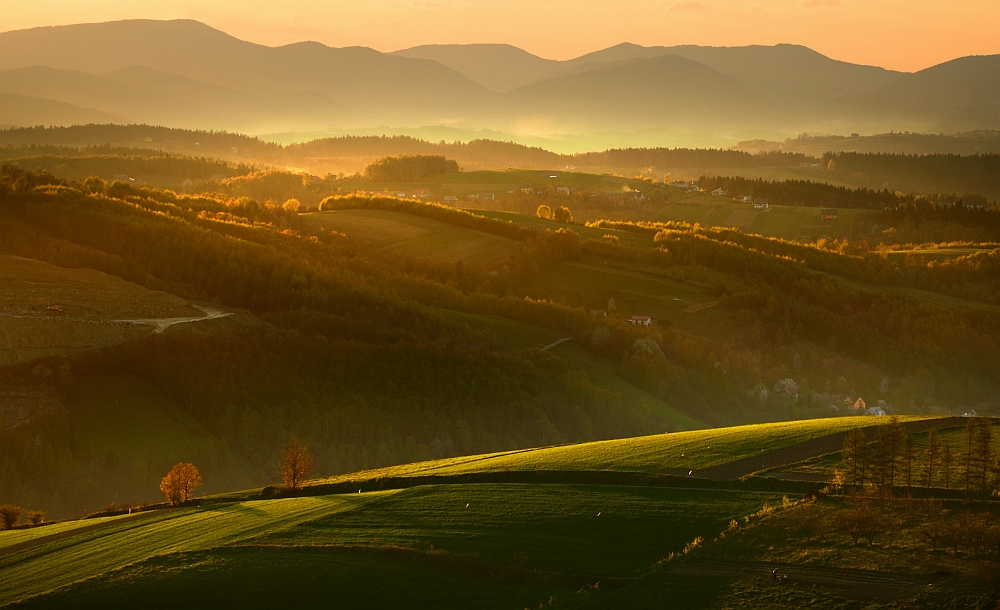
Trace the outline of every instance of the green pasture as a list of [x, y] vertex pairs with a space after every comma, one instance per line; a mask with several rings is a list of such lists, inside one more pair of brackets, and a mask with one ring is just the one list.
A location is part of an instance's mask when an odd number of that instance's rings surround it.
[[823, 221], [820, 217], [821, 207], [801, 206], [772, 206], [767, 210], [754, 210], [752, 204], [734, 201], [720, 197], [706, 200], [704, 193], [689, 200], [679, 199], [653, 214], [651, 218], [637, 219], [657, 222], [680, 221], [699, 224], [705, 227], [736, 227], [746, 232], [782, 238], [811, 241], [822, 237], [835, 238], [850, 228], [854, 218], [867, 210], [853, 209], [838, 209], [837, 221]]
[[[591, 579], [632, 577], [697, 536], [708, 538], [725, 529], [730, 519], [740, 519], [778, 498], [764, 494], [601, 486], [493, 484], [429, 486], [396, 491], [352, 495], [253, 501], [180, 510], [137, 521], [127, 521], [0, 557], [0, 605], [44, 593], [51, 593], [36, 600], [38, 607], [83, 600], [117, 600], [148, 608], [152, 592], [187, 589], [213, 594], [209, 587], [230, 587], [242, 595], [276, 579], [263, 575], [263, 568], [277, 560], [282, 574], [296, 577], [313, 596], [329, 590], [328, 574], [337, 573], [333, 581], [365, 591], [379, 588], [381, 581], [394, 573], [399, 582], [371, 596], [385, 604], [388, 593], [411, 590], [432, 600], [430, 587], [454, 586], [455, 604], [472, 608], [491, 590], [504, 597], [513, 594], [519, 607], [545, 600], [544, 592], [557, 593], [561, 587], [490, 579], [483, 573], [512, 567]], [[462, 564], [482, 565], [486, 570], [462, 574]], [[411, 549], [413, 558], [397, 552], [392, 549]], [[361, 549], [389, 551], [384, 556]]]
[[389, 467], [316, 480], [316, 484], [377, 478], [434, 475], [455, 475], [469, 473], [547, 470], [564, 471], [614, 471], [655, 473], [667, 470], [696, 470], [724, 464], [747, 457], [860, 426], [869, 426], [884, 423], [873, 418], [843, 417], [749, 425], [646, 436], [444, 459]]
[[112, 516], [110, 517], [101, 517], [90, 519], [82, 519], [57, 522], [38, 527], [0, 531], [0, 549], [31, 541], [37, 538], [67, 532], [81, 528], [105, 523], [120, 519], [123, 516]]
[[391, 211], [371, 209], [354, 209], [313, 213], [302, 216], [311, 224], [324, 230], [334, 230], [345, 234], [348, 238], [368, 242], [396, 254], [451, 261], [461, 260], [470, 263], [488, 263], [506, 259], [520, 247], [520, 243], [514, 240], [414, 215]]

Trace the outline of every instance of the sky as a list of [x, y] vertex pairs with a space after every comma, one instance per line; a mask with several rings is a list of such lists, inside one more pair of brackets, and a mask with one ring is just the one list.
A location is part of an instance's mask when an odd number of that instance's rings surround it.
[[1000, 20], [1000, 0], [442, 0], [3, 0], [0, 15], [0, 32], [42, 26], [127, 19], [195, 19], [242, 39], [273, 46], [311, 39], [335, 47], [365, 46], [388, 52], [423, 44], [509, 43], [549, 59], [567, 59], [624, 42], [646, 45], [693, 44], [719, 46], [789, 43], [802, 44], [836, 59], [910, 72], [965, 55], [1000, 53], [1000, 36], [995, 29]]

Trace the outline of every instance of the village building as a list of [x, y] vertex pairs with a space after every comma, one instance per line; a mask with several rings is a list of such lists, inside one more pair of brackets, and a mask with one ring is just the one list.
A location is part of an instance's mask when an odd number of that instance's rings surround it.
[[570, 195], [571, 191], [570, 187], [564, 186], [557, 186], [556, 189], [557, 194], [566, 195]]
[[864, 412], [864, 415], [869, 416], [883, 417], [887, 415], [886, 411], [881, 407], [875, 406], [868, 409]]
[[430, 196], [430, 190], [427, 188], [417, 188], [412, 190], [412, 196], [415, 198], [426, 198]]
[[520, 188], [520, 191], [525, 194], [533, 194], [534, 192], [534, 188], [532, 185], [528, 184], [522, 184]]
[[711, 192], [713, 195], [723, 197], [727, 196], [727, 192], [723, 189], [719, 188]]
[[825, 221], [837, 221], [837, 210], [832, 208], [823, 208], [821, 211], [821, 219]]
[[480, 195], [481, 200], [482, 199], [487, 199], [492, 201], [495, 200], [495, 196], [493, 192], [485, 192]]
[[629, 321], [632, 325], [638, 325], [640, 324], [647, 327], [652, 323], [652, 319], [648, 316], [643, 316], [632, 316]]
[[753, 206], [755, 210], [762, 210], [766, 211], [769, 210], [769, 203], [768, 199], [764, 198], [755, 198], [753, 201]]
[[457, 197], [449, 195], [445, 196], [444, 196], [443, 200], [445, 204], [452, 203], [456, 203], [459, 201]]
[[752, 203], [753, 201], [753, 197], [751, 196], [744, 196], [742, 199], [742, 201], [748, 203]]

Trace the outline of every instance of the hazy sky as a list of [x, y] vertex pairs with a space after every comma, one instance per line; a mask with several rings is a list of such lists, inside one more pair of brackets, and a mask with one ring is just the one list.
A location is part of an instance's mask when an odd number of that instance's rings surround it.
[[566, 59], [622, 42], [650, 45], [696, 44], [722, 46], [787, 42], [806, 45], [834, 58], [902, 70], [916, 70], [963, 55], [1000, 53], [1000, 0], [393, 0], [2, 0], [0, 31], [40, 26], [136, 18], [166, 19], [183, 18], [197, 19], [240, 38], [273, 46], [310, 39], [334, 46], [363, 45], [386, 51], [433, 43], [506, 42], [552, 59]]

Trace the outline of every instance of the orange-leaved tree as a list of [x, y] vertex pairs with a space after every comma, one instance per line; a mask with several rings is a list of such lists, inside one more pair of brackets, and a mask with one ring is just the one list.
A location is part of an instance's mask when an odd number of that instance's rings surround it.
[[202, 484], [201, 476], [194, 464], [180, 462], [172, 468], [162, 480], [160, 486], [161, 491], [171, 505], [177, 505], [188, 501], [191, 497], [194, 490]]
[[282, 456], [280, 470], [285, 488], [293, 490], [301, 488], [303, 481], [308, 477], [312, 470], [314, 462], [313, 457], [305, 444], [301, 443], [298, 439], [293, 437], [287, 443]]

